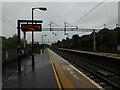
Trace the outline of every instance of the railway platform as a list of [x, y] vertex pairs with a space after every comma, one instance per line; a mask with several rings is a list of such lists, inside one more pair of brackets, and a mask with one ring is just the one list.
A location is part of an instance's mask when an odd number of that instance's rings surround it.
[[5, 83], [3, 83], [2, 88], [6, 90], [6, 88], [31, 88], [29, 89], [34, 88], [58, 88], [58, 86], [56, 80], [54, 76], [54, 74], [51, 63], [49, 59], [49, 57], [46, 49], [45, 52], [40, 54], [35, 54], [35, 71], [32, 71], [32, 66], [31, 68], [32, 64], [31, 59], [25, 64], [27, 65], [22, 65], [22, 71], [20, 75], [16, 72], [15, 72], [7, 79]]
[[23, 67], [22, 72], [19, 76], [17, 73], [18, 72], [13, 73], [8, 79], [2, 86], [3, 90], [7, 88], [30, 88], [28, 89], [35, 88], [37, 89], [42, 88], [52, 88], [61, 89], [61, 90], [66, 88], [66, 89], [70, 88], [74, 89], [85, 88], [94, 88], [96, 90], [102, 89], [102, 87], [100, 86], [77, 69], [68, 62], [55, 53], [51, 50], [50, 49], [46, 49], [44, 53], [40, 54], [35, 54], [35, 71], [32, 71], [31, 66], [31, 61], [28, 61]]
[[100, 56], [108, 57], [118, 59], [120, 59], [120, 54], [110, 53], [97, 52], [84, 51], [77, 50], [71, 49], [66, 49], [60, 48], [58, 49], [71, 51], [75, 52], [88, 54]]

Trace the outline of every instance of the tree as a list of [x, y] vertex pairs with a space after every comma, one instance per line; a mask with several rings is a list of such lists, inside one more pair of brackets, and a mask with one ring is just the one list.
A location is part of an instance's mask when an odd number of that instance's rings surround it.
[[8, 48], [8, 39], [7, 41], [6, 37], [1, 37], [2, 39], [2, 48]]
[[[18, 37], [15, 33], [13, 36], [14, 37], [10, 37], [7, 39], [6, 37], [2, 37], [2, 48], [12, 48], [16, 49], [18, 44]], [[23, 48], [24, 44], [24, 40], [22, 38], [20, 42], [21, 44], [21, 48]]]
[[74, 49], [79, 49], [79, 35], [75, 34], [77, 35], [73, 35], [72, 37], [73, 43], [72, 41], [73, 45], [72, 43]]
[[[96, 45], [97, 51], [106, 51], [104, 52], [109, 51], [116, 51], [117, 49], [117, 45], [120, 45], [120, 27], [118, 27], [113, 30], [109, 30], [108, 28], [104, 28], [98, 32], [94, 33], [96, 34]], [[80, 37], [77, 34], [72, 36], [72, 39], [70, 39], [67, 37], [68, 38], [61, 40], [63, 41], [57, 41], [59, 42], [52, 44], [57, 47], [61, 47], [63, 46], [65, 48], [77, 49], [86, 50], [92, 51], [93, 49], [93, 33], [89, 34], [91, 35], [84, 35]]]

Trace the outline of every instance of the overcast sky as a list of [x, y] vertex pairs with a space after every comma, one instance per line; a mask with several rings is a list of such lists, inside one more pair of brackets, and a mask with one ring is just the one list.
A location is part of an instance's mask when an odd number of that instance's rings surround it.
[[[2, 2], [2, 16], [0, 16], [0, 18], [5, 19], [3, 20], [2, 21], [2, 33], [1, 35], [8, 37], [13, 36], [16, 32], [17, 34], [17, 29], [14, 27], [17, 27], [17, 20], [20, 19], [30, 19], [31, 21], [31, 11], [32, 7], [38, 7], [42, 6], [47, 8], [48, 9], [46, 12], [37, 10], [34, 11], [34, 19], [39, 19], [44, 21], [43, 26], [43, 28], [49, 28], [49, 25], [50, 21], [55, 22], [53, 23], [59, 24], [62, 29], [64, 26], [64, 22], [66, 22], [72, 25], [77, 26], [80, 28], [103, 28], [103, 25], [106, 24], [112, 28], [114, 28], [116, 24], [117, 22], [118, 24], [118, 3], [116, 2], [104, 2], [101, 4], [100, 5], [101, 2]], [[67, 36], [63, 36], [63, 32], [54, 32], [57, 33], [57, 36], [53, 35], [52, 32], [38, 32], [40, 33], [35, 33], [35, 41], [37, 41], [41, 42], [41, 35], [43, 35], [47, 34], [47, 36], [43, 38], [47, 43], [48, 39], [50, 41], [54, 41], [61, 40]], [[85, 33], [87, 32], [68, 32], [70, 38], [73, 34], [78, 33], [81, 37], [81, 35], [90, 33], [91, 32]], [[31, 32], [27, 33], [27, 39], [30, 43], [31, 42]], [[99, 6], [88, 14], [89, 15], [86, 15], [88, 12], [98, 5], [99, 4], [100, 4]], [[12, 26], [8, 24], [8, 23], [12, 24]], [[86, 16], [83, 18], [81, 17]], [[23, 37], [23, 35], [20, 36]], [[102, 1], [104, 0], [100, 0]]]

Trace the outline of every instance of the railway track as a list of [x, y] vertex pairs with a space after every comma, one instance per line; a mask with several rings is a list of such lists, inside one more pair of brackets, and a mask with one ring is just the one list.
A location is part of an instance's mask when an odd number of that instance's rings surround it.
[[[113, 71], [114, 69], [111, 70], [111, 66], [109, 69], [109, 65], [108, 67], [107, 65], [106, 62], [102, 62], [100, 65], [100, 62], [99, 65], [96, 61], [96, 63], [91, 60], [92, 61], [87, 60], [82, 57], [83, 58], [79, 57], [77, 56], [79, 55], [76, 55], [67, 51], [67, 52], [60, 50], [54, 50], [56, 53], [62, 57], [67, 60], [73, 65], [85, 74], [90, 78], [93, 80], [105, 89], [120, 89], [120, 79], [119, 77], [120, 73], [116, 71]], [[106, 65], [106, 66], [102, 65], [101, 64], [104, 64]], [[86, 56], [87, 58], [87, 55]], [[113, 66], [114, 68], [114, 65]]]

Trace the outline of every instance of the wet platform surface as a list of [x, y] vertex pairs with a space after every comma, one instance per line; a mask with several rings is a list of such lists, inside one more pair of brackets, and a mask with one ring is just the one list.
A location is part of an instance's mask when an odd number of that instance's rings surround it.
[[31, 59], [26, 62], [26, 64], [22, 65], [22, 71], [20, 75], [19, 76], [17, 72], [14, 73], [9, 77], [8, 78], [5, 83], [4, 82], [2, 86], [3, 90], [5, 88], [58, 88], [58, 87], [54, 74], [51, 63], [49, 59], [49, 57], [46, 49], [45, 52], [41, 54], [35, 54], [35, 71], [32, 71], [31, 64]]

